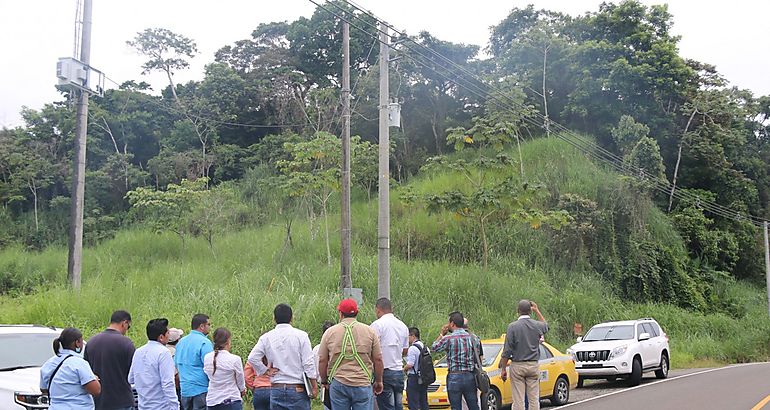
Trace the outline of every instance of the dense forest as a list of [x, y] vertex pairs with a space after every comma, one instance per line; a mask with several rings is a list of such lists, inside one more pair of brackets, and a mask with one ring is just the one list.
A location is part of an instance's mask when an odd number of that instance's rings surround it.
[[[721, 309], [726, 302], [712, 289], [715, 280], [760, 280], [764, 274], [759, 218], [770, 218], [770, 97], [731, 87], [713, 65], [680, 57], [667, 6], [646, 6], [636, 1], [602, 4], [598, 9], [577, 17], [531, 7], [514, 9], [491, 29], [488, 48], [442, 41], [426, 31], [407, 38], [395, 33], [390, 74], [391, 97], [401, 104], [401, 127], [391, 129], [393, 186], [450, 170], [468, 178], [470, 189], [442, 191], [424, 185], [420, 193], [407, 188], [398, 191], [399, 212], [408, 214], [414, 208], [455, 214], [467, 237], [444, 237], [445, 243], [421, 243], [417, 232], [394, 244], [403, 259], [440, 257], [487, 266], [489, 255], [506, 251], [505, 229], [512, 220], [548, 234], [555, 258], [565, 267], [588, 266], [614, 283], [621, 296], [633, 299], [666, 301], [697, 310]], [[378, 35], [374, 18], [339, 0], [316, 10], [312, 17], [258, 25], [250, 37], [222, 47], [205, 70], [204, 79], [176, 85], [174, 78], [197, 54], [195, 40], [161, 28], [147, 28], [125, 44], [147, 58], [140, 70], [165, 73], [170, 83], [158, 94], [138, 77], [90, 100], [86, 186], [85, 244], [95, 245], [134, 225], [177, 234], [180, 240], [201, 235], [212, 245], [222, 233], [279, 220], [287, 248], [292, 245], [293, 222], [301, 217], [325, 244], [327, 261], [332, 262], [328, 216], [338, 208], [341, 117], [341, 15], [351, 20], [353, 175], [356, 199], [370, 201], [377, 188]], [[25, 126], [0, 130], [0, 248], [20, 246], [35, 251], [67, 243], [75, 118], [72, 96], [62, 89], [63, 100], [23, 111]], [[627, 177], [616, 191], [607, 188], [604, 204], [540, 180], [520, 152], [523, 141], [563, 137], [601, 166], [620, 170]], [[675, 245], [651, 240], [654, 224], [631, 205], [647, 197], [686, 246], [680, 253]], [[2, 277], [0, 294], [20, 288], [23, 281]], [[492, 178], [503, 166], [518, 170], [516, 178]]]

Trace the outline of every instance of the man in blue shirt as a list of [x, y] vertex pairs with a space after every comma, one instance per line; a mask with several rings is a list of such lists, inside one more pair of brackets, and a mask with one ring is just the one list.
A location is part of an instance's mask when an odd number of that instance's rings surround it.
[[139, 407], [143, 410], [179, 410], [179, 404], [176, 394], [174, 378], [175, 372], [171, 354], [165, 346], [168, 340], [168, 320], [164, 318], [149, 320], [146, 330], [149, 342], [136, 350], [133, 356], [130, 370], [128, 376], [128, 382], [134, 385], [138, 395]]
[[203, 314], [195, 314], [192, 319], [190, 334], [182, 338], [177, 344], [174, 362], [178, 370], [181, 390], [181, 404], [183, 410], [206, 410], [206, 395], [208, 388], [208, 378], [203, 370], [205, 354], [213, 351], [213, 345], [207, 336], [210, 330], [211, 324], [207, 315]]

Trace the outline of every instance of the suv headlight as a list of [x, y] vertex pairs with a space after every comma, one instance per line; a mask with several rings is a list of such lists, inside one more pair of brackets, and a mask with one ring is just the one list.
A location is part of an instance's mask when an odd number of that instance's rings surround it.
[[621, 356], [626, 353], [627, 349], [628, 349], [628, 345], [623, 345], [617, 347], [612, 350], [609, 356], [608, 360], [613, 358], [616, 357]]
[[34, 409], [38, 408], [43, 409], [47, 409], [49, 405], [49, 397], [40, 393], [24, 392], [14, 392], [14, 399], [15, 403], [20, 405], [27, 409]]
[[566, 355], [567, 354], [571, 357], [573, 361], [577, 361], [576, 353], [575, 352], [572, 348], [568, 348], [566, 351]]

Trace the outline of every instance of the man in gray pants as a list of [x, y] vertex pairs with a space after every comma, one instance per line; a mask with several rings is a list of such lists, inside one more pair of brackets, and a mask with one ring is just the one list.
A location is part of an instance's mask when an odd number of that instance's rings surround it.
[[[500, 363], [501, 377], [505, 381], [507, 377], [507, 367], [509, 358], [512, 362], [510, 369], [513, 399], [512, 410], [524, 410], [524, 397], [526, 392], [528, 398], [529, 410], [539, 410], [539, 345], [541, 337], [548, 331], [548, 326], [536, 303], [526, 300], [521, 300], [518, 305], [518, 319], [510, 324], [507, 329], [504, 349]], [[537, 314], [539, 321], [533, 320], [530, 316], [532, 310]]]

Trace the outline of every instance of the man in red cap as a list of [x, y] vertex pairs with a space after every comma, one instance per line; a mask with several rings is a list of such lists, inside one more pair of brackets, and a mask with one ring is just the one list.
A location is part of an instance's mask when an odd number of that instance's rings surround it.
[[374, 394], [380, 394], [383, 389], [383, 360], [378, 336], [370, 326], [357, 322], [358, 306], [354, 299], [343, 299], [338, 306], [340, 323], [330, 328], [323, 334], [319, 349], [319, 373], [322, 384], [329, 385], [333, 410], [370, 410], [373, 406]]

